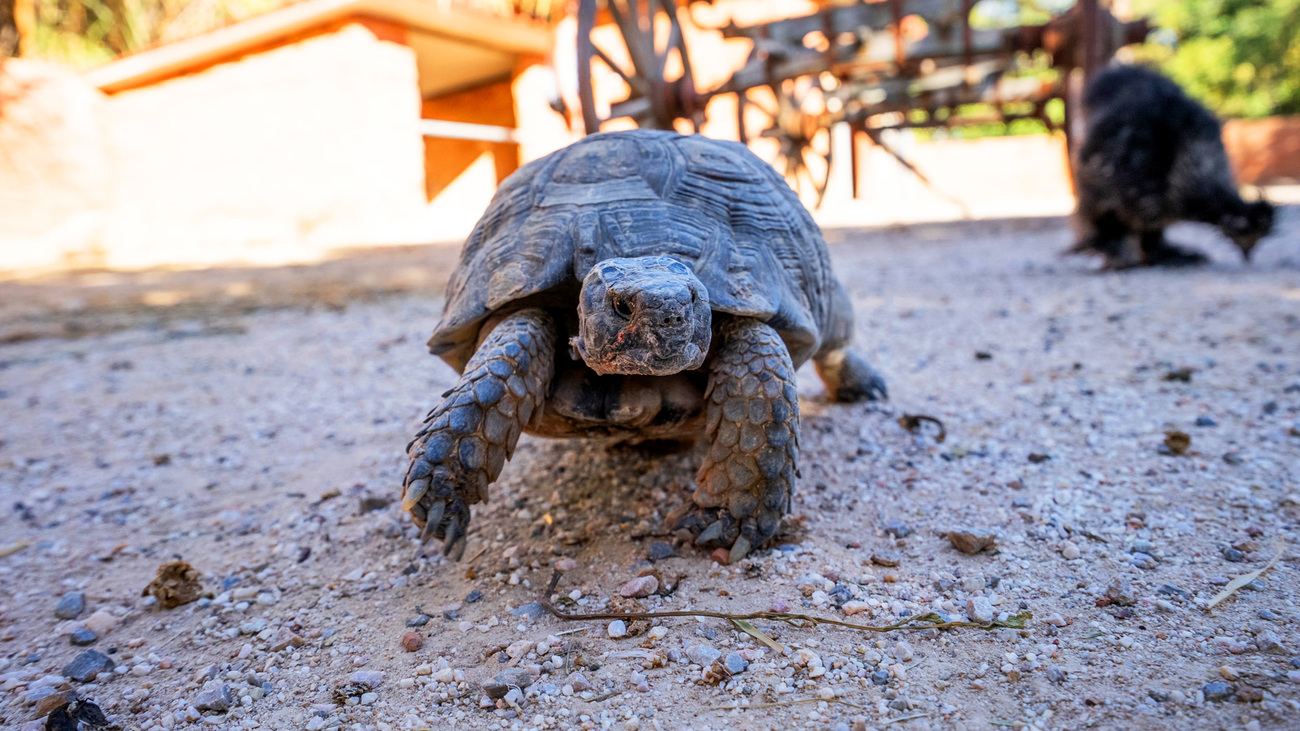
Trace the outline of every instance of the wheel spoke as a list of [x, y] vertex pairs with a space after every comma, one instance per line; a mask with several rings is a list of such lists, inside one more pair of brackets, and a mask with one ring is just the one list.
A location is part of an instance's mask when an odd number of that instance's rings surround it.
[[643, 95], [647, 93], [647, 85], [645, 80], [634, 74], [630, 76], [617, 64], [596, 44], [591, 44], [593, 52], [604, 64], [617, 73], [634, 92]]

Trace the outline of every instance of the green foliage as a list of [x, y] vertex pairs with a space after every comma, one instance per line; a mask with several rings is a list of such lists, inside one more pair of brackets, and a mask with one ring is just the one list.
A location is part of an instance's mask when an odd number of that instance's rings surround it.
[[1150, 15], [1156, 26], [1175, 35], [1176, 44], [1161, 43], [1160, 32], [1136, 51], [1139, 59], [1156, 64], [1194, 96], [1224, 117], [1253, 117], [1300, 113], [1300, 0], [1134, 0], [1134, 13]]

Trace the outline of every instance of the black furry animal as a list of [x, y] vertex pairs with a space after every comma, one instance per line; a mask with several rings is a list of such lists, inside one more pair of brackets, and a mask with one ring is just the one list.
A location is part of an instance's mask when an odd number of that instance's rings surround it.
[[1075, 216], [1078, 240], [1071, 252], [1104, 255], [1108, 270], [1140, 266], [1201, 264], [1207, 260], [1203, 254], [1168, 244], [1163, 229], [1178, 220], [1213, 224], [1232, 240], [1248, 259], [1257, 241], [1269, 233], [1274, 219], [1274, 206], [1263, 200], [1248, 202], [1240, 197], [1222, 142], [1220, 125], [1215, 116], [1160, 73], [1138, 66], [1120, 65], [1102, 72], [1090, 84], [1083, 98], [1087, 116], [1087, 136], [1075, 164], [1078, 207]]

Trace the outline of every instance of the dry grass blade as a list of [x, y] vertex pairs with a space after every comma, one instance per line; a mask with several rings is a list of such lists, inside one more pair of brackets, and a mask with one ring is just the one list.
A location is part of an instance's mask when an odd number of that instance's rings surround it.
[[0, 548], [0, 559], [19, 552], [31, 545], [26, 541], [21, 541], [10, 545]]
[[630, 620], [687, 617], [707, 617], [731, 621], [756, 619], [783, 622], [800, 628], [821, 625], [839, 626], [861, 631], [882, 633], [891, 631], [937, 629], [968, 627], [990, 630], [1003, 628], [1022, 629], [1033, 614], [1027, 611], [1011, 615], [1007, 619], [986, 624], [964, 621], [949, 621], [934, 612], [905, 618], [892, 625], [871, 626], [811, 615], [795, 613], [767, 611], [736, 614], [704, 610], [690, 610], [647, 612], [572, 613], [562, 611], [553, 604], [549, 598], [556, 588], [562, 573], [556, 571], [539, 601], [540, 605], [557, 618], [571, 621], [594, 620]]
[[869, 710], [869, 707], [856, 704], [837, 698], [826, 699], [818, 698], [805, 698], [786, 701], [766, 702], [747, 705], [734, 705], [714, 707], [710, 710], [739, 710], [784, 707], [802, 704], [823, 702], [842, 705], [863, 710]]
[[784, 652], [785, 647], [771, 639], [771, 638], [748, 622], [742, 619], [731, 619], [732, 623], [740, 629], [754, 637], [770, 648], [778, 652]]
[[1282, 536], [1278, 536], [1275, 546], [1275, 555], [1264, 567], [1232, 579], [1225, 587], [1208, 602], [1205, 608], [1208, 611], [1243, 587], [1256, 579], [1275, 565], [1282, 555], [1284, 548], [1284, 540]]
[[921, 713], [889, 719], [883, 722], [882, 725], [887, 725], [930, 716], [932, 713]]

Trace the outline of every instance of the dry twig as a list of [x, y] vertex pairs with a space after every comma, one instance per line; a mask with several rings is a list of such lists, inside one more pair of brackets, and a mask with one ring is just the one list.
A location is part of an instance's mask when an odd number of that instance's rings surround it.
[[561, 572], [556, 571], [539, 601], [540, 605], [557, 618], [571, 621], [594, 620], [634, 620], [679, 617], [706, 617], [727, 620], [733, 622], [754, 619], [783, 622], [799, 628], [821, 625], [835, 625], [866, 632], [881, 632], [968, 627], [990, 630], [1002, 628], [1021, 629], [1033, 615], [1028, 611], [1009, 616], [1005, 621], [997, 621], [987, 624], [964, 621], [946, 621], [938, 614], [933, 612], [903, 619], [894, 624], [882, 626], [871, 626], [800, 613], [765, 611], [737, 614], [704, 610], [679, 610], [675, 611], [582, 613], [563, 612], [550, 601], [561, 576]]

